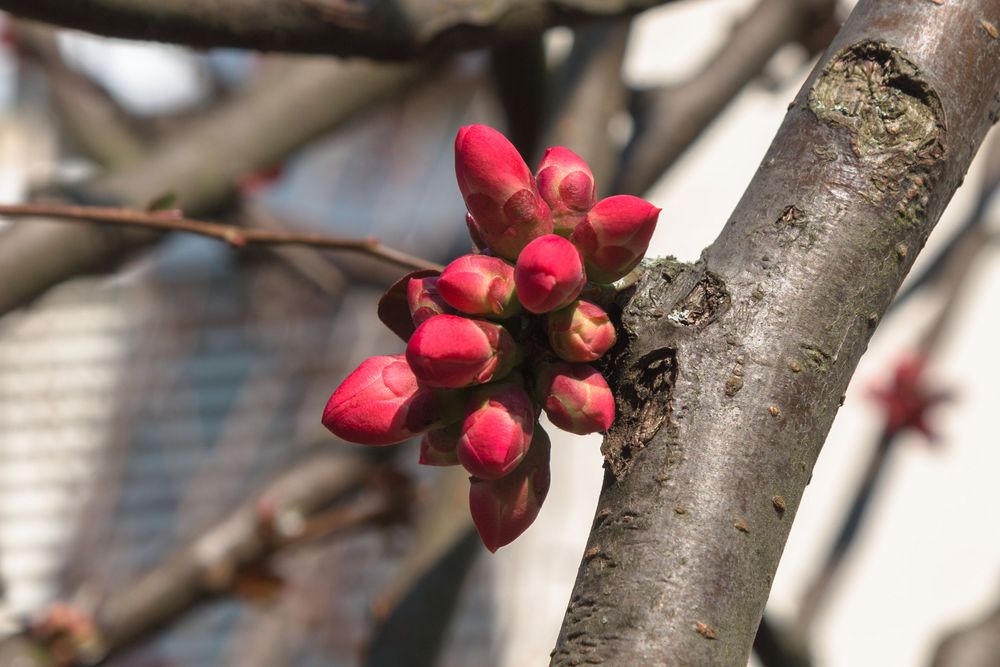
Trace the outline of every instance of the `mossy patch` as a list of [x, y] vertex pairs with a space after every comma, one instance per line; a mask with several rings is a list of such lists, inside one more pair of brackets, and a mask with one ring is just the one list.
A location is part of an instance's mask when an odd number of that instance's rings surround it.
[[809, 94], [809, 107], [824, 123], [846, 127], [852, 134], [851, 145], [856, 155], [863, 159], [878, 159], [893, 156], [911, 156], [914, 161], [940, 154], [944, 128], [944, 112], [938, 96], [922, 78], [919, 69], [898, 50], [881, 43], [868, 41], [848, 47], [834, 57], [818, 79]]

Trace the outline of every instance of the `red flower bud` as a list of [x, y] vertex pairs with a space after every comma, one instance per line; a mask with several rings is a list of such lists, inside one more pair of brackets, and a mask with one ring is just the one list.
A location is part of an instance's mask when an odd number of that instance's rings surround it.
[[324, 411], [322, 422], [332, 433], [347, 441], [369, 445], [386, 445], [401, 442], [417, 434], [448, 422], [456, 417], [456, 398], [447, 392], [439, 392], [420, 386], [403, 355], [373, 357], [366, 360], [341, 383], [331, 396]]
[[610, 283], [626, 275], [640, 262], [646, 251], [655, 228], [660, 209], [641, 199], [630, 195], [617, 195], [600, 200], [574, 230], [571, 239], [580, 250], [585, 260], [589, 279], [601, 283]]
[[428, 319], [436, 315], [453, 312], [439, 292], [438, 277], [425, 277], [423, 278], [411, 278], [407, 285], [407, 301], [414, 325], [418, 326]]
[[482, 479], [497, 479], [506, 475], [514, 469], [525, 455], [531, 442], [536, 410], [528, 394], [518, 383], [508, 382], [489, 385], [478, 390], [469, 401], [461, 428], [461, 435], [457, 447], [459, 461], [471, 474]]
[[477, 222], [471, 214], [466, 213], [466, 223], [474, 248], [475, 252], [481, 252], [488, 247]]
[[549, 234], [536, 239], [527, 245], [518, 257], [515, 273], [515, 280], [518, 298], [525, 309], [533, 313], [544, 313], [566, 306], [577, 298], [585, 285], [587, 279], [580, 254], [574, 245], [564, 238], [553, 234]]
[[500, 258], [471, 254], [460, 257], [449, 264], [443, 271], [437, 284], [441, 296], [448, 304], [464, 313], [489, 317], [507, 318], [521, 311], [520, 305], [515, 296], [514, 268]]
[[607, 430], [613, 422], [615, 414], [614, 397], [604, 377], [594, 368], [585, 364], [566, 364], [560, 363], [544, 367], [538, 379], [537, 387], [538, 395], [544, 399], [543, 407], [550, 421], [559, 428], [580, 435]]
[[513, 260], [527, 243], [536, 237], [552, 232], [551, 212], [539, 194], [532, 174], [515, 148], [500, 132], [483, 125], [472, 125], [461, 128], [456, 138], [455, 151], [457, 180], [468, 210], [489, 247], [499, 255]]
[[432, 317], [419, 326], [409, 340], [406, 351], [406, 359], [420, 381], [430, 386], [456, 388], [485, 383], [504, 377], [520, 360], [520, 353], [512, 337], [503, 327], [490, 322], [445, 314]]
[[537, 179], [540, 195], [549, 206], [552, 212], [555, 233], [568, 236], [593, 206], [595, 201], [595, 184], [593, 174], [584, 160], [565, 147], [558, 146], [547, 149], [540, 164]]
[[501, 479], [492, 480], [472, 479], [469, 500], [471, 515], [484, 545], [492, 552], [510, 543], [525, 531], [535, 520], [547, 494], [550, 483], [549, 459], [550, 455], [550, 443], [548, 435], [537, 425], [528, 453], [515, 470]]
[[566, 361], [575, 362], [589, 362], [601, 358], [616, 342], [616, 331], [606, 312], [595, 304], [579, 299], [569, 306], [547, 315], [547, 332], [550, 343], [557, 356]]
[[460, 423], [451, 426], [426, 432], [422, 437], [419, 444], [420, 448], [419, 463], [430, 466], [449, 466], [458, 465], [457, 446], [461, 431]]

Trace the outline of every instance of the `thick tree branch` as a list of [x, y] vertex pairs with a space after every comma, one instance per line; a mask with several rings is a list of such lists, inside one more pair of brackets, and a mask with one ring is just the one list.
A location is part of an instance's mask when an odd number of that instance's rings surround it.
[[317, 2], [310, 0], [113, 0], [0, 0], [0, 8], [18, 16], [110, 36], [173, 42], [196, 47], [233, 47], [279, 51], [371, 57], [381, 59], [411, 59], [459, 49], [483, 46], [527, 33], [538, 33], [551, 26], [632, 14], [672, 0], [497, 0], [490, 2], [449, 2], [445, 0], [375, 0], [363, 3]]
[[[77, 198], [86, 203], [113, 203], [144, 207], [165, 193], [173, 193], [189, 214], [200, 215], [218, 209], [232, 197], [240, 177], [251, 171], [275, 164], [296, 149], [341, 124], [359, 110], [410, 84], [425, 70], [418, 67], [329, 62], [317, 59], [305, 59], [286, 66], [273, 68], [267, 76], [246, 91], [190, 125], [175, 137], [168, 137], [139, 164], [112, 173], [78, 191]], [[0, 233], [0, 315], [26, 303], [57, 283], [86, 272], [105, 270], [134, 250], [154, 242], [159, 235], [148, 231], [126, 231], [57, 223], [20, 223]]]
[[375, 238], [350, 239], [315, 233], [241, 227], [185, 218], [181, 211], [141, 211], [121, 208], [37, 203], [0, 205], [0, 217], [23, 218], [51, 218], [77, 222], [85, 222], [139, 229], [189, 233], [219, 240], [237, 248], [256, 246], [300, 246], [362, 253], [397, 266], [412, 270], [429, 269], [442, 270], [442, 266], [383, 245]]
[[553, 665], [745, 665], [791, 522], [843, 393], [875, 327], [964, 174], [985, 133], [1000, 112], [1000, 41], [993, 36], [1000, 17], [1000, 0], [946, 3], [861, 0], [798, 96], [741, 202], [714, 244], [693, 267], [664, 259], [652, 264], [622, 309], [623, 341], [610, 365], [617, 387], [619, 415], [604, 444], [608, 470], [591, 536], [553, 659]]

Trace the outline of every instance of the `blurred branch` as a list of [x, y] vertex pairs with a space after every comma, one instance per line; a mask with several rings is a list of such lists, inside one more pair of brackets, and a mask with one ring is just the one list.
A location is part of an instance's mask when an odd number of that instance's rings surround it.
[[[66, 663], [67, 652], [75, 661], [98, 664], [166, 628], [192, 608], [221, 595], [238, 594], [263, 579], [269, 558], [288, 548], [384, 520], [399, 520], [412, 500], [403, 492], [406, 485], [394, 476], [380, 483], [372, 465], [362, 456], [322, 456], [308, 460], [285, 473], [260, 494], [161, 565], [109, 597], [90, 615], [78, 609], [68, 613], [66, 605], [56, 605], [60, 617], [76, 619], [57, 623], [45, 617], [14, 642], [33, 651], [9, 649], [8, 642], [0, 643], [0, 667], [28, 667], [46, 664], [41, 658], [58, 645], [60, 662]], [[66, 647], [67, 633], [75, 645], [71, 652]], [[360, 488], [360, 494], [345, 500], [346, 495]]]
[[979, 187], [979, 195], [973, 209], [958, 230], [926, 265], [922, 272], [914, 276], [897, 295], [889, 311], [894, 311], [906, 303], [912, 296], [925, 287], [939, 280], [950, 258], [961, 244], [966, 242], [967, 237], [979, 235], [979, 228], [987, 222], [987, 210], [1000, 186], [1000, 134], [992, 132], [985, 149], [985, 164], [982, 180]]
[[812, 663], [806, 646], [800, 644], [787, 631], [775, 626], [765, 614], [760, 623], [753, 645], [753, 650], [758, 660], [763, 667], [810, 667]]
[[0, 9], [22, 17], [110, 36], [180, 43], [196, 47], [232, 47], [262, 50], [372, 57], [380, 59], [411, 59], [460, 49], [480, 47], [528, 33], [539, 33], [552, 26], [633, 14], [673, 0], [495, 0], [491, 2], [450, 2], [446, 0], [375, 0], [363, 3], [329, 2], [320, 4], [312, 0], [160, 0], [153, 2], [135, 0], [0, 0]]
[[569, 146], [586, 160], [594, 175], [599, 195], [608, 194], [619, 160], [619, 149], [612, 140], [608, 127], [615, 116], [624, 110], [626, 91], [622, 76], [622, 67], [630, 29], [630, 19], [619, 20], [580, 27], [574, 33], [573, 46], [564, 64], [554, 78], [552, 85], [554, 92], [550, 97], [553, 103], [544, 137], [546, 146], [559, 145]]
[[530, 33], [498, 43], [491, 51], [491, 68], [496, 89], [507, 120], [507, 134], [520, 153], [531, 164], [535, 164], [549, 87], [544, 44], [541, 33]]
[[[323, 252], [304, 247], [277, 246], [269, 249], [296, 272], [328, 295], [340, 298], [349, 282], [348, 278], [338, 265], [328, 259]], [[283, 224], [267, 212], [264, 207], [250, 200], [242, 203], [238, 215], [248, 227], [276, 230], [284, 230]]]
[[640, 195], [648, 190], [729, 104], [746, 85], [760, 75], [771, 58], [783, 45], [800, 39], [826, 22], [835, 20], [835, 2], [831, 0], [760, 0], [752, 12], [739, 22], [702, 69], [683, 83], [638, 93], [634, 102], [635, 132], [625, 152], [622, 172], [614, 191]]
[[441, 468], [431, 483], [426, 501], [421, 503], [414, 532], [415, 541], [398, 567], [393, 577], [379, 593], [373, 604], [375, 627], [372, 638], [361, 664], [365, 667], [393, 667], [404, 664], [408, 667], [431, 667], [435, 665], [445, 635], [452, 621], [462, 586], [477, 557], [484, 552], [480, 540], [473, 527], [468, 508], [469, 481], [467, 473], [460, 467]]
[[77, 222], [86, 222], [169, 232], [185, 232], [223, 241], [234, 247], [295, 245], [362, 253], [407, 269], [444, 269], [441, 265], [415, 257], [383, 245], [375, 238], [351, 239], [314, 233], [292, 232], [281, 230], [249, 228], [183, 218], [180, 210], [154, 211], [140, 211], [122, 208], [36, 203], [0, 205], [0, 217], [45, 217]]
[[982, 619], [956, 630], [940, 641], [930, 667], [1000, 667], [1000, 606]]
[[[300, 147], [337, 127], [358, 111], [406, 87], [426, 70], [420, 67], [376, 65], [361, 62], [337, 63], [322, 59], [288, 59], [283, 66], [270, 68], [254, 85], [149, 150], [144, 159], [130, 168], [117, 170], [73, 193], [80, 203], [127, 204], [140, 209], [166, 193], [173, 193], [189, 213], [199, 215], [219, 209], [233, 197], [240, 178], [251, 171], [275, 164]], [[18, 224], [0, 232], [0, 315], [24, 304], [60, 282], [81, 274], [110, 269], [130, 252], [154, 242], [159, 235], [148, 230], [122, 230], [39, 222]]]
[[55, 31], [42, 25], [23, 22], [14, 22], [14, 37], [22, 53], [44, 71], [55, 106], [72, 137], [89, 155], [106, 167], [119, 168], [135, 163], [144, 155], [146, 148], [131, 126], [131, 120], [105, 90], [81, 73], [67, 66], [59, 52]]

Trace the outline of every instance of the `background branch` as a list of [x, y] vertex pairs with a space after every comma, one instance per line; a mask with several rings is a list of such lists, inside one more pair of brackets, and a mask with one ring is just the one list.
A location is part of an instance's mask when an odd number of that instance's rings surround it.
[[784, 45], [804, 37], [824, 22], [834, 20], [835, 3], [831, 0], [760, 0], [749, 15], [734, 26], [731, 33], [704, 67], [684, 83], [638, 93], [633, 103], [636, 129], [625, 153], [622, 172], [614, 191], [641, 194], [650, 188], [750, 81], [759, 76], [773, 55]]
[[72, 139], [92, 158], [107, 168], [121, 168], [139, 161], [145, 155], [146, 147], [133, 126], [133, 118], [126, 114], [107, 92], [83, 74], [67, 66], [59, 52], [56, 31], [40, 24], [18, 21], [14, 25], [14, 37], [27, 62], [37, 65], [44, 73], [55, 106]]
[[[232, 198], [242, 175], [274, 164], [298, 148], [339, 126], [356, 112], [407, 86], [427, 70], [421, 67], [376, 65], [359, 62], [343, 64], [316, 59], [301, 59], [273, 67], [251, 87], [150, 149], [141, 163], [112, 172], [72, 193], [80, 203], [124, 204], [143, 209], [164, 193], [173, 193], [187, 212], [198, 216], [218, 210]], [[112, 268], [130, 252], [155, 242], [159, 235], [145, 230], [116, 230], [57, 223], [20, 223], [0, 232], [0, 315], [26, 303], [52, 286], [78, 275]]]
[[[187, 611], [215, 597], [240, 591], [241, 578], [277, 553], [304, 542], [323, 538], [401, 513], [406, 504], [400, 490], [406, 487], [398, 478], [329, 510], [330, 505], [372, 480], [374, 467], [361, 456], [322, 456], [305, 461], [280, 476], [264, 491], [168, 560], [103, 601], [89, 619], [93, 634], [88, 651], [100, 664], [151, 635], [162, 632]], [[44, 648], [55, 637], [40, 637], [33, 631], [0, 643], [0, 667], [47, 665]]]
[[629, 18], [581, 27], [574, 31], [573, 44], [564, 64], [553, 77], [550, 99], [552, 103], [544, 138], [545, 147], [557, 145], [569, 146], [583, 157], [593, 172], [599, 196], [610, 195], [610, 186], [616, 174], [620, 157], [620, 147], [613, 141], [609, 128], [613, 118], [625, 109], [626, 89], [621, 75], [631, 24]]
[[411, 270], [428, 269], [442, 270], [442, 266], [383, 245], [375, 238], [351, 239], [315, 233], [292, 232], [281, 230], [240, 227], [185, 218], [180, 210], [158, 211], [140, 211], [123, 208], [36, 203], [0, 205], [0, 217], [45, 217], [78, 222], [86, 222], [131, 228], [190, 233], [223, 241], [236, 248], [255, 246], [277, 246], [290, 245], [356, 252]]
[[939, 643], [930, 667], [1000, 667], [1000, 607], [998, 607], [984, 617], [952, 632]]
[[372, 57], [379, 59], [412, 59], [460, 49], [484, 46], [528, 33], [538, 33], [551, 26], [633, 14], [671, 0], [500, 0], [492, 2], [447, 2], [443, 0], [379, 0], [363, 3], [318, 3], [307, 0], [163, 0], [153, 3], [136, 0], [75, 0], [71, 4], [58, 0], [0, 0], [0, 8], [19, 16], [109, 36], [172, 42], [197, 47], [236, 47], [262, 50]]

